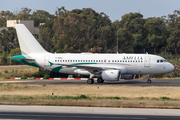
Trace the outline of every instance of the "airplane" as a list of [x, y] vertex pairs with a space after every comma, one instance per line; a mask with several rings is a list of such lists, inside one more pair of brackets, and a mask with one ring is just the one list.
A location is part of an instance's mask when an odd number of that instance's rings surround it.
[[175, 67], [171, 63], [167, 62], [163, 57], [157, 55], [149, 54], [113, 54], [87, 53], [89, 52], [81, 53], [50, 53], [45, 50], [39, 43], [26, 27], [24, 24], [16, 24], [15, 26], [16, 30], [21, 51], [21, 55], [12, 56], [12, 60], [19, 62], [36, 67], [42, 68], [46, 70], [62, 73], [70, 74], [74, 74], [89, 75], [87, 82], [89, 84], [94, 84], [94, 77], [96, 77], [98, 83], [102, 83], [105, 81], [118, 81], [121, 79], [134, 79], [136, 75], [143, 75], [143, 74], [147, 75], [147, 83], [151, 83], [149, 74], [161, 74], [173, 71]]

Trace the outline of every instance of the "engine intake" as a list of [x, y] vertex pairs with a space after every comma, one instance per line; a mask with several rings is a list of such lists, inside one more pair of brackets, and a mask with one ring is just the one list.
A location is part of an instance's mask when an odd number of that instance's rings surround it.
[[106, 70], [102, 71], [102, 74], [101, 75], [103, 80], [112, 81], [119, 81], [121, 74], [122, 73], [118, 70]]

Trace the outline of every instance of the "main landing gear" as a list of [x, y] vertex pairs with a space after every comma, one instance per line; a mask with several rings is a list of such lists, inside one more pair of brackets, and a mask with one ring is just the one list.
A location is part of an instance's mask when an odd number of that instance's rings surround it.
[[147, 83], [152, 83], [152, 80], [151, 82], [150, 77], [148, 73], [147, 78], [148, 78]]
[[87, 83], [89, 84], [93, 84], [94, 82], [93, 78], [88, 78]]
[[99, 83], [103, 83], [105, 81], [101, 78], [98, 78], [97, 81]]
[[[88, 78], [87, 83], [89, 84], [93, 84], [94, 83], [94, 79], [92, 78]], [[103, 83], [105, 81], [101, 78], [98, 78], [97, 81], [99, 83]]]

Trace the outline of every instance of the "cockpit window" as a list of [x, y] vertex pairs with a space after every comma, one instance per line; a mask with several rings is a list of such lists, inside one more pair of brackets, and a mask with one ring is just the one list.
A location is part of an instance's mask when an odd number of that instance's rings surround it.
[[160, 59], [162, 60], [157, 60], [157, 63], [161, 62], [160, 63], [164, 62], [168, 62], [164, 59], [165, 60]]

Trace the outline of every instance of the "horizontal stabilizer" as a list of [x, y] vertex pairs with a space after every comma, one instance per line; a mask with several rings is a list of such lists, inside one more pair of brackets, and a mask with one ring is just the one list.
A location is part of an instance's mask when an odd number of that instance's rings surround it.
[[14, 59], [27, 60], [35, 60], [29, 57], [30, 56], [22, 55], [15, 55], [17, 56], [13, 56], [10, 58]]

